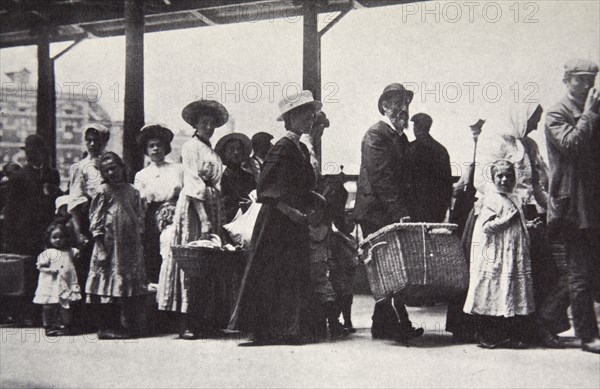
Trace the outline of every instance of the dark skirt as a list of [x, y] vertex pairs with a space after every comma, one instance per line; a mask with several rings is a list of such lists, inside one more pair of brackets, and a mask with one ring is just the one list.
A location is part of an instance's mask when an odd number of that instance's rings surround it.
[[150, 202], [147, 206], [145, 217], [145, 224], [143, 248], [145, 268], [148, 281], [152, 283], [158, 283], [162, 259], [160, 253], [160, 232], [156, 220], [156, 213], [164, 202]]
[[254, 334], [255, 340], [273, 342], [290, 342], [302, 340], [307, 331], [307, 308], [311, 290], [309, 252], [309, 239], [308, 226], [295, 224], [276, 208], [265, 204], [259, 213], [253, 234], [247, 269], [247, 282], [244, 295], [241, 301], [240, 328], [245, 331]]
[[[446, 320], [446, 331], [450, 332], [460, 337], [470, 338], [474, 336], [476, 329], [476, 323], [472, 316], [463, 312], [463, 309], [466, 297], [466, 293], [456, 297], [448, 305]], [[474, 212], [474, 209], [471, 209], [465, 224], [461, 242], [467, 264], [467, 269], [470, 269], [470, 251], [472, 243], [473, 233], [477, 217]]]

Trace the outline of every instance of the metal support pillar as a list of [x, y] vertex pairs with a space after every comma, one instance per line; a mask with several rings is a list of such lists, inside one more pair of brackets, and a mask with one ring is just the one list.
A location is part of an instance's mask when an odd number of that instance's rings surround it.
[[145, 124], [144, 113], [144, 16], [143, 0], [125, 0], [124, 20], [126, 43], [126, 64], [124, 108], [123, 158], [128, 170], [129, 179], [133, 180], [134, 173], [140, 170], [143, 166], [143, 153], [137, 145], [136, 138], [140, 129]]
[[[320, 37], [318, 29], [318, 9], [317, 0], [306, 0], [302, 2], [303, 20], [303, 89], [310, 90], [316, 100], [321, 100], [321, 60]], [[319, 174], [321, 170], [321, 143], [319, 139], [313, 146], [319, 163]]]
[[48, 156], [51, 166], [55, 166], [56, 158], [56, 97], [55, 84], [54, 61], [50, 56], [50, 43], [48, 31], [42, 31], [38, 37], [37, 53], [38, 59], [38, 79], [36, 109], [36, 118], [37, 134], [44, 138], [49, 154]]

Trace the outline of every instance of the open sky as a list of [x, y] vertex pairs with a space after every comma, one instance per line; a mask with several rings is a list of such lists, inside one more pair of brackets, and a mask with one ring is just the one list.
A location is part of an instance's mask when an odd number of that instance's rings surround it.
[[[471, 159], [472, 141], [468, 126], [481, 118], [489, 119], [483, 131], [499, 126], [507, 106], [513, 100], [536, 99], [546, 108], [564, 95], [562, 80], [564, 62], [574, 56], [600, 61], [600, 0], [539, 1], [453, 2], [432, 2], [352, 11], [324, 36], [322, 42], [322, 100], [331, 124], [323, 139], [323, 162], [327, 173], [335, 172], [336, 166], [343, 165], [346, 173], [357, 173], [360, 163], [360, 141], [365, 131], [380, 118], [376, 102], [384, 87], [390, 82], [404, 82], [417, 91], [409, 113], [426, 112], [433, 117], [432, 135], [447, 147], [454, 163], [461, 164]], [[258, 131], [267, 131], [278, 137], [283, 134], [282, 122], [276, 122], [277, 104], [285, 92], [292, 93], [300, 87], [302, 78], [302, 20], [297, 18], [145, 34], [145, 99], [146, 121], [165, 124], [176, 132], [191, 135], [192, 130], [180, 117], [181, 110], [188, 103], [203, 96], [223, 102], [231, 114], [231, 123], [216, 132], [214, 141], [232, 129], [250, 135]], [[125, 59], [124, 37], [86, 40], [58, 60], [56, 66], [57, 82], [66, 94], [68, 82], [76, 89], [101, 90], [101, 103], [114, 120], [122, 120]], [[36, 75], [36, 47], [0, 49], [0, 66], [3, 72], [18, 70], [25, 66]], [[52, 44], [52, 51], [57, 52], [68, 44]], [[532, 137], [543, 144], [542, 130]], [[332, 19], [331, 15], [323, 15], [321, 23]]]

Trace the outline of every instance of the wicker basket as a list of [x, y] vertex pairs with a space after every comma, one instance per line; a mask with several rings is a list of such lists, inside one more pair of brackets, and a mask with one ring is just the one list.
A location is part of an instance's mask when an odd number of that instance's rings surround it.
[[452, 233], [458, 228], [455, 224], [399, 223], [387, 226], [368, 236], [361, 244], [360, 258], [365, 267], [372, 293], [378, 302], [393, 295], [398, 296], [407, 304], [417, 304], [446, 301], [467, 290], [469, 281], [468, 269], [459, 238]]
[[175, 245], [171, 247], [172, 249], [173, 257], [177, 264], [184, 272], [187, 277], [200, 277], [210, 275], [216, 275], [229, 272], [236, 264], [239, 264], [241, 251], [232, 251], [194, 246]]
[[188, 293], [188, 311], [200, 319], [203, 324], [213, 328], [226, 328], [233, 310], [245, 263], [245, 251], [241, 250], [233, 251], [190, 246], [172, 246], [173, 258], [186, 276], [190, 278]]

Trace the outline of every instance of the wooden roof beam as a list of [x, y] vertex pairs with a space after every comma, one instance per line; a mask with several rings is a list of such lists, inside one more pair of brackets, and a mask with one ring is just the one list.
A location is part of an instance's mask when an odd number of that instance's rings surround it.
[[207, 17], [197, 10], [190, 10], [189, 13], [190, 13], [207, 25], [209, 26], [213, 26], [219, 24]]

